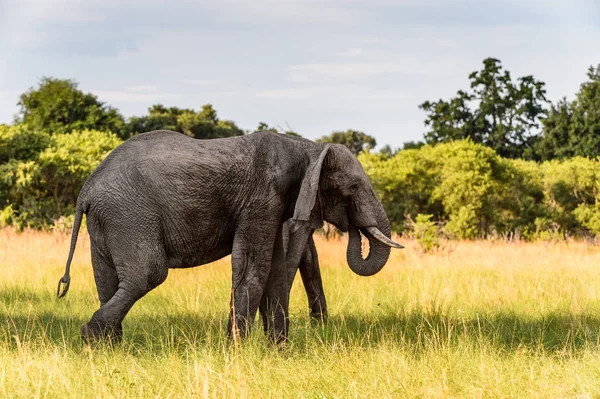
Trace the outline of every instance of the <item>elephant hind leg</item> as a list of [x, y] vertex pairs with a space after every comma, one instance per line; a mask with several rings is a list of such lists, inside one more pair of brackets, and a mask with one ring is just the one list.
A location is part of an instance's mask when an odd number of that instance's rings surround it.
[[[87, 341], [108, 338], [119, 339], [122, 334], [121, 323], [128, 312], [135, 303], [147, 293], [162, 283], [167, 278], [168, 270], [164, 248], [154, 245], [147, 241], [147, 246], [143, 242], [137, 245], [135, 253], [130, 253], [123, 257], [113, 256], [115, 264], [114, 273], [108, 271], [108, 265], [101, 263], [99, 269], [103, 268], [102, 276], [109, 277], [106, 281], [103, 280], [98, 288], [101, 302], [101, 307], [93, 315], [90, 321], [82, 327], [82, 337]], [[115, 291], [115, 274], [117, 278], [117, 285]]]
[[279, 233], [274, 245], [272, 261], [270, 272], [265, 289], [262, 296], [259, 308], [263, 323], [265, 333], [272, 342], [279, 343], [286, 342], [289, 329], [289, 317], [288, 313], [289, 305], [289, 288], [286, 264], [281, 234]]
[[[119, 282], [117, 272], [110, 258], [110, 257], [104, 255], [98, 250], [97, 246], [92, 243], [91, 248], [91, 257], [95, 282], [101, 307], [110, 301], [118, 290]], [[119, 322], [110, 330], [104, 334], [112, 341], [120, 341], [122, 337], [122, 323]]]
[[307, 295], [311, 318], [320, 321], [327, 321], [327, 306], [321, 278], [318, 256], [314, 241], [311, 236], [308, 243], [305, 254], [300, 264], [300, 272]]

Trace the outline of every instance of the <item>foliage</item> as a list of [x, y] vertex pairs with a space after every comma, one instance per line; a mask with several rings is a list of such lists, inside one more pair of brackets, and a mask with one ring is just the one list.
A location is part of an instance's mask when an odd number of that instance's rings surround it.
[[274, 127], [269, 126], [267, 123], [263, 122], [259, 122], [259, 123], [255, 131], [266, 131], [274, 133], [278, 133], [281, 132], [284, 134], [296, 137], [302, 137], [302, 136], [294, 131], [288, 126], [288, 130], [284, 130], [280, 128], [279, 129]]
[[418, 149], [425, 145], [425, 143], [421, 141], [407, 141], [409, 142], [404, 142], [403, 145], [402, 149], [404, 150], [407, 149]]
[[[28, 227], [46, 227], [51, 225], [62, 216], [72, 214], [79, 190], [87, 178], [103, 158], [121, 142], [114, 134], [96, 131], [74, 131], [70, 133], [56, 133], [51, 136], [28, 131], [26, 126], [15, 125], [7, 129], [0, 129], [0, 158], [7, 160], [0, 164], [0, 207], [3, 223], [15, 225], [19, 230]], [[28, 142], [35, 144], [30, 147], [23, 147]]]
[[[575, 100], [569, 103], [564, 99], [551, 106], [547, 118], [543, 119], [543, 137], [536, 135], [546, 102], [544, 84], [527, 75], [514, 81], [497, 59], [488, 58], [483, 61], [483, 69], [469, 74], [470, 88], [447, 101], [425, 102], [420, 106], [427, 114], [426, 124], [430, 129], [425, 136], [427, 142], [406, 142], [401, 150], [386, 146], [376, 153], [370, 150], [376, 146], [375, 138], [357, 130], [337, 131], [316, 141], [343, 144], [358, 156], [385, 208], [394, 232], [400, 233], [413, 230], [412, 219], [424, 225], [434, 220], [441, 225], [446, 236], [461, 239], [504, 236], [530, 239], [556, 240], [571, 236], [600, 236], [600, 160], [593, 157], [600, 156], [600, 65], [588, 70], [588, 81], [582, 84]], [[21, 95], [19, 122], [11, 126], [0, 125], [0, 225], [7, 226], [45, 228], [54, 225], [67, 226], [71, 220], [78, 191], [95, 166], [125, 137], [152, 130], [170, 129], [198, 139], [238, 136], [244, 133], [234, 122], [220, 119], [212, 105], [206, 104], [199, 110], [153, 105], [145, 116], [130, 118], [126, 124], [116, 110], [98, 101], [94, 95], [80, 91], [74, 81], [44, 77], [36, 87]], [[256, 129], [299, 136], [288, 127], [287, 132], [261, 121]], [[539, 156], [546, 161], [540, 163], [519, 158], [535, 159]]]
[[419, 245], [421, 253], [427, 253], [439, 247], [440, 245], [440, 238], [438, 232], [438, 225], [436, 222], [432, 221], [433, 215], [427, 214], [417, 214], [414, 223], [411, 224], [412, 235]]
[[551, 106], [548, 116], [544, 121], [544, 134], [538, 145], [538, 151], [542, 159], [551, 159], [555, 158], [564, 159], [576, 156], [591, 157], [600, 156], [600, 64], [596, 68], [590, 67], [588, 71], [588, 81], [581, 85], [574, 101], [568, 102], [565, 97], [555, 105]]
[[15, 125], [11, 126], [5, 125], [0, 125], [0, 164], [7, 162], [11, 159], [21, 160], [25, 161], [35, 159], [40, 152], [49, 145], [51, 139], [49, 134], [39, 131], [30, 129], [27, 125]]
[[434, 219], [445, 222], [445, 233], [455, 238], [468, 239], [493, 236], [517, 235], [527, 239], [558, 237], [573, 235], [600, 234], [597, 226], [600, 212], [598, 208], [600, 188], [600, 161], [579, 157], [563, 161], [554, 160], [543, 163], [501, 158], [491, 149], [468, 140], [424, 146], [418, 150], [403, 150], [390, 158], [374, 153], [361, 154], [359, 158], [386, 210], [394, 231], [399, 233], [410, 229], [409, 219], [415, 219], [418, 214], [431, 214]]
[[362, 152], [366, 151], [371, 148], [374, 148], [377, 144], [374, 138], [362, 132], [350, 129], [344, 132], [342, 131], [337, 131], [327, 136], [324, 136], [316, 140], [318, 142], [327, 143], [342, 144], [349, 148], [354, 155], [358, 155]]
[[515, 158], [534, 158], [533, 146], [537, 136], [533, 134], [540, 125], [540, 119], [544, 116], [546, 103], [544, 83], [536, 80], [531, 76], [520, 77], [514, 83], [509, 71], [503, 71], [500, 60], [493, 58], [488, 58], [483, 61], [484, 66], [482, 70], [473, 72], [469, 75], [471, 91], [458, 90], [457, 96], [447, 101], [441, 99], [436, 102], [427, 101], [418, 106], [427, 113], [425, 124], [431, 128], [425, 135], [426, 141], [431, 144], [468, 138], [492, 148], [502, 157]]
[[73, 130], [84, 130], [88, 129], [120, 133], [124, 126], [124, 120], [117, 110], [100, 102], [94, 94], [81, 92], [77, 87], [77, 83], [71, 80], [59, 79], [44, 76], [36, 88], [31, 88], [19, 97], [20, 112], [17, 118], [17, 122], [27, 124], [31, 129], [45, 132], [49, 134], [60, 133], [67, 133]]
[[149, 108], [147, 116], [137, 117], [130, 118], [126, 127], [126, 135], [127, 137], [140, 133], [156, 130], [170, 130], [179, 132], [198, 139], [207, 139], [223, 137], [229, 137], [242, 135], [245, 133], [234, 122], [226, 120], [220, 120], [211, 104], [204, 105], [201, 110], [195, 111], [192, 109], [183, 109], [175, 107], [166, 107], [160, 104], [156, 104]]

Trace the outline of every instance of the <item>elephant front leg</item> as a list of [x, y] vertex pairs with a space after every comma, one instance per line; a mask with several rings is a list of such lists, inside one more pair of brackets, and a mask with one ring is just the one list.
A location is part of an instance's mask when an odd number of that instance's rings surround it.
[[232, 292], [230, 306], [230, 314], [228, 326], [228, 333], [230, 337], [238, 337], [242, 338], [249, 334], [269, 277], [271, 266], [271, 259], [275, 237], [266, 237], [263, 231], [261, 239], [255, 239], [262, 234], [255, 232], [251, 234], [236, 234], [232, 254]]
[[281, 343], [286, 341], [289, 329], [289, 319], [288, 315], [289, 303], [289, 291], [287, 271], [281, 233], [279, 232], [274, 246], [271, 269], [265, 290], [262, 297], [260, 305], [260, 311], [263, 322], [265, 333], [272, 342]]

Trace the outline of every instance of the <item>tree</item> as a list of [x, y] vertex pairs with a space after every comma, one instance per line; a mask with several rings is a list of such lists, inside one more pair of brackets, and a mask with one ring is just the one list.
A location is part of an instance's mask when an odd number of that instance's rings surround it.
[[328, 136], [324, 136], [316, 140], [317, 142], [326, 143], [342, 144], [349, 148], [352, 153], [356, 156], [370, 148], [374, 148], [377, 144], [375, 138], [359, 131], [349, 129], [345, 132], [337, 131]]
[[0, 127], [0, 226], [13, 225], [18, 228], [33, 227], [39, 228], [51, 226], [57, 219], [63, 216], [72, 217], [78, 194], [85, 181], [102, 160], [122, 141], [112, 133], [96, 131], [73, 131], [69, 133], [56, 133], [52, 135], [39, 131], [30, 130], [24, 125], [16, 125], [9, 127]]
[[[255, 131], [267, 131], [275, 133], [279, 133], [279, 131], [283, 129], [278, 129], [274, 127], [269, 126], [267, 123], [260, 121]], [[283, 135], [284, 134], [296, 137], [302, 137], [302, 136], [294, 131], [288, 126], [288, 130], [283, 132]]]
[[574, 101], [568, 102], [565, 97], [555, 105], [551, 106], [548, 116], [543, 122], [543, 136], [538, 145], [538, 150], [543, 160], [556, 158], [563, 159], [578, 156], [593, 158], [600, 155], [600, 64], [595, 67], [590, 67], [587, 74], [588, 80], [581, 85]]
[[124, 119], [115, 108], [110, 107], [98, 100], [96, 96], [90, 93], [84, 93], [77, 88], [77, 83], [71, 80], [66, 80], [47, 77], [43, 77], [37, 88], [31, 88], [25, 93], [21, 95], [18, 103], [20, 111], [16, 121], [26, 124], [32, 129], [44, 131], [50, 134], [59, 133], [67, 133], [74, 130], [81, 130], [90, 129], [111, 132], [120, 135], [124, 126]]
[[483, 61], [483, 69], [470, 74], [470, 91], [459, 90], [456, 96], [448, 101], [424, 102], [419, 107], [427, 113], [425, 124], [431, 128], [425, 135], [427, 143], [432, 144], [468, 138], [492, 148], [501, 156], [512, 158], [535, 158], [534, 145], [539, 136], [537, 130], [546, 111], [544, 107], [546, 103], [544, 83], [536, 80], [531, 75], [518, 78], [514, 83], [509, 71], [503, 71], [500, 60], [493, 58], [488, 58]]
[[277, 129], [273, 127], [270, 127], [267, 123], [260, 121], [255, 131], [259, 132], [260, 131], [267, 131], [275, 133], [278, 133]]
[[397, 152], [398, 151], [394, 149], [388, 144], [384, 145], [379, 151], [379, 153], [382, 157], [386, 158], [390, 158], [396, 154]]
[[407, 141], [409, 142], [404, 142], [403, 145], [402, 150], [411, 149], [418, 149], [424, 146], [425, 144], [424, 142], [418, 141]]
[[129, 136], [144, 132], [155, 130], [170, 130], [179, 132], [195, 138], [204, 139], [238, 136], [244, 133], [233, 121], [221, 120], [218, 118], [216, 110], [209, 104], [203, 105], [201, 110], [185, 109], [174, 107], [166, 107], [160, 104], [156, 104], [149, 108], [147, 116], [137, 117], [130, 118], [126, 130]]

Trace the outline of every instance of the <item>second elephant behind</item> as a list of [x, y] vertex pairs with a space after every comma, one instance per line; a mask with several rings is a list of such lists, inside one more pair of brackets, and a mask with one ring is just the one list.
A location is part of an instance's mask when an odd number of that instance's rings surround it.
[[288, 271], [288, 294], [291, 289], [292, 284], [299, 269], [307, 296], [310, 314], [311, 318], [323, 321], [327, 320], [327, 306], [321, 278], [318, 256], [313, 237], [314, 229], [307, 225], [294, 221], [291, 219], [284, 223], [282, 231], [283, 241]]

